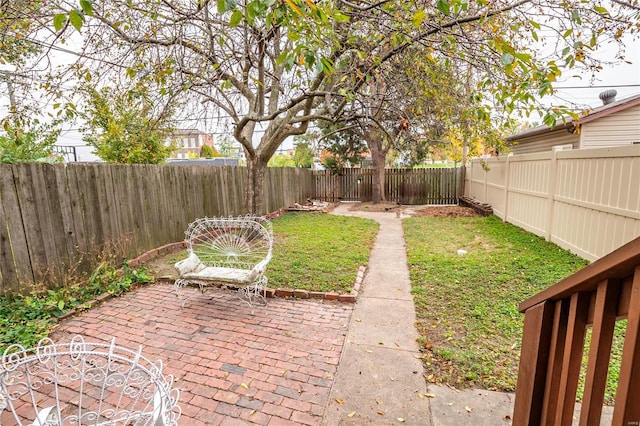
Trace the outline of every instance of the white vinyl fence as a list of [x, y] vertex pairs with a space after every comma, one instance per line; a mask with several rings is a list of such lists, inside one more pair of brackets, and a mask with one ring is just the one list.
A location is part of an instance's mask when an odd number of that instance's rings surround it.
[[497, 216], [561, 246], [588, 260], [598, 259], [640, 235], [640, 145], [622, 147], [551, 152], [485, 159], [475, 159], [469, 163], [466, 170], [464, 195], [489, 204]]

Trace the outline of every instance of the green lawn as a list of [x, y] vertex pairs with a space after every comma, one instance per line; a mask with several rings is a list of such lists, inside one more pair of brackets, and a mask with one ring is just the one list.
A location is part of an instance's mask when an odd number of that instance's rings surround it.
[[[423, 352], [427, 379], [435, 383], [445, 383], [459, 387], [476, 386], [499, 390], [515, 390], [523, 320], [517, 308], [520, 302], [587, 265], [585, 261], [551, 243], [493, 217], [471, 217], [467, 218], [412, 218], [404, 221], [412, 285], [418, 319], [417, 324], [421, 337], [420, 344]], [[457, 249], [467, 250], [467, 255], [457, 255]]]
[[319, 213], [289, 213], [273, 221], [274, 238], [274, 256], [267, 269], [270, 288], [282, 288], [301, 289], [313, 291], [331, 291], [341, 293], [349, 292], [356, 278], [358, 267], [366, 264], [378, 230], [378, 224], [372, 220], [350, 217], [337, 216]]

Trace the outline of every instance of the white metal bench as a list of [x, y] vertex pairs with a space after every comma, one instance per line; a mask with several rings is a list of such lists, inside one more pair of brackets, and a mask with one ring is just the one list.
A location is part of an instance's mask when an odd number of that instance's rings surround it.
[[185, 239], [189, 257], [174, 264], [179, 276], [175, 283], [175, 289], [184, 307], [187, 300], [182, 291], [190, 283], [197, 284], [202, 292], [208, 287], [214, 285], [237, 288], [242, 299], [249, 304], [253, 315], [254, 301], [259, 300], [266, 304], [267, 279], [265, 272], [272, 255], [273, 236], [271, 222], [260, 216], [249, 215], [229, 218], [200, 218], [193, 221], [185, 232]]
[[177, 402], [179, 395], [179, 389], [172, 389], [173, 377], [162, 375], [162, 361], [153, 363], [141, 355], [141, 348], [134, 351], [115, 345], [115, 338], [110, 344], [85, 342], [81, 336], [76, 336], [68, 343], [56, 344], [48, 338], [42, 339], [36, 348], [25, 349], [22, 345], [11, 345], [5, 350], [0, 363], [0, 425], [52, 426], [73, 425], [168, 425], [177, 425], [181, 412]]

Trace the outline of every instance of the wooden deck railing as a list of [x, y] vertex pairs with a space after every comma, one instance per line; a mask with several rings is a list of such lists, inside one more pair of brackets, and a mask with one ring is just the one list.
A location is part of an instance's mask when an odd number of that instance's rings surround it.
[[627, 317], [627, 324], [612, 422], [614, 426], [640, 426], [640, 237], [522, 303], [519, 308], [525, 315], [523, 337], [513, 420], [513, 425], [571, 425], [573, 416], [587, 326], [593, 326], [588, 358], [579, 425], [599, 425], [601, 417], [615, 322]]

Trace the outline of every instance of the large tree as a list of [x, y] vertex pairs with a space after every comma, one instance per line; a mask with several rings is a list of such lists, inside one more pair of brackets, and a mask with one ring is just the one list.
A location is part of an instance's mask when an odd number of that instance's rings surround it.
[[[90, 58], [98, 59], [101, 70], [150, 79], [167, 91], [187, 91], [228, 117], [234, 125], [234, 136], [243, 146], [247, 158], [248, 178], [245, 207], [253, 211], [262, 211], [264, 203], [263, 188], [266, 163], [286, 138], [304, 133], [312, 121], [320, 119], [332, 120], [363, 90], [369, 90], [378, 70], [412, 45], [419, 44], [446, 58], [457, 58], [476, 68], [491, 70], [483, 76], [483, 83], [506, 112], [514, 111], [519, 103], [533, 104], [537, 95], [551, 92], [553, 81], [561, 74], [561, 68], [587, 62], [589, 51], [603, 34], [617, 36], [629, 28], [630, 22], [612, 19], [615, 14], [592, 2], [551, 1], [539, 4], [529, 0], [449, 0], [406, 2], [391, 0], [377, 2], [346, 0], [315, 2], [311, 0], [196, 0], [165, 1], [139, 0], [105, 0], [90, 6], [89, 0], [81, 0], [82, 11], [94, 15], [84, 23], [85, 47], [82, 56], [86, 66], [92, 66]], [[558, 35], [553, 57], [537, 58], [526, 43], [537, 40], [544, 29]], [[67, 14], [56, 15], [56, 28], [81, 27], [83, 14], [67, 8]], [[553, 120], [553, 115], [546, 115], [545, 121]]]
[[84, 119], [86, 124], [83, 130], [85, 141], [95, 149], [94, 153], [103, 160], [109, 163], [140, 164], [157, 164], [165, 162], [176, 148], [169, 139], [174, 130], [170, 121], [175, 107], [175, 98], [164, 99], [150, 97], [146, 89], [142, 88], [123, 90], [107, 86], [99, 90], [92, 87], [84, 87], [85, 103], [79, 114]]

